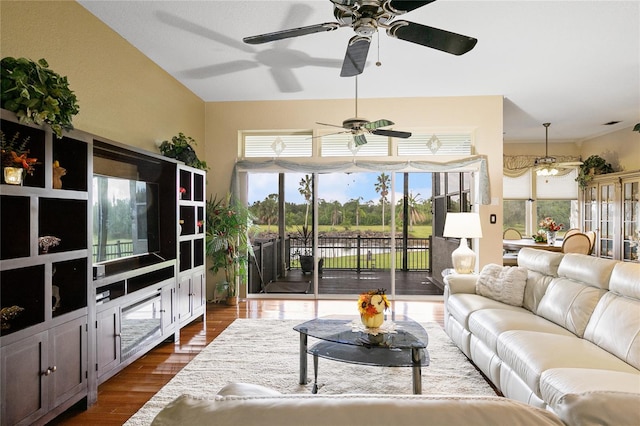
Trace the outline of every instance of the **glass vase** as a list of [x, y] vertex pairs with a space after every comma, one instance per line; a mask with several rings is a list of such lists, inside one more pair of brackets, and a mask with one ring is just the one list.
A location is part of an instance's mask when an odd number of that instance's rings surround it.
[[547, 241], [548, 245], [554, 245], [556, 241], [557, 232], [555, 231], [547, 231]]

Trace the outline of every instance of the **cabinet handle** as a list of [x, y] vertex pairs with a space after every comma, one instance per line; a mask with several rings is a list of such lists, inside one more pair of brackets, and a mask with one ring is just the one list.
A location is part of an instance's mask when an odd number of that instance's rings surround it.
[[49, 367], [49, 369], [51, 372], [52, 373], [57, 371], [57, 366], [53, 365], [55, 366]]
[[121, 333], [117, 333], [116, 332], [115, 337], [121, 337]]
[[50, 370], [49, 368], [40, 374], [43, 376], [49, 376], [51, 373], [51, 369]]
[[162, 309], [158, 311], [161, 313], [163, 313], [167, 311], [163, 309]]

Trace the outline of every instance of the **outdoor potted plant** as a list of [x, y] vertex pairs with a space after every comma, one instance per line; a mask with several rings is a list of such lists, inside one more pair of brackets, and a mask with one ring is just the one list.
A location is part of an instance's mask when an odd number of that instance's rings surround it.
[[[298, 233], [299, 237], [302, 242], [302, 248], [299, 249], [297, 253], [299, 260], [301, 269], [303, 274], [312, 272], [314, 268], [314, 257], [312, 251], [312, 241], [313, 233], [311, 228], [307, 225], [304, 225], [300, 228], [298, 228]], [[322, 274], [323, 258], [319, 259], [318, 269], [320, 275]]]
[[192, 167], [203, 170], [208, 170], [208, 167], [205, 161], [202, 161], [198, 158], [192, 145], [197, 145], [196, 141], [192, 138], [187, 136], [180, 132], [177, 136], [172, 137], [171, 141], [164, 141], [159, 145], [159, 149], [162, 155], [179, 160]]
[[29, 141], [29, 137], [25, 138], [21, 141], [18, 131], [9, 141], [5, 136], [4, 132], [0, 131], [0, 153], [3, 170], [4, 182], [10, 184], [21, 185], [25, 174], [32, 175], [35, 169], [34, 166], [38, 163], [36, 158], [29, 158], [29, 149], [26, 148]]
[[36, 62], [26, 58], [5, 57], [0, 62], [0, 70], [1, 90], [0, 101], [1, 107], [16, 113], [21, 123], [49, 124], [58, 138], [62, 138], [62, 130], [73, 130], [72, 119], [79, 111], [76, 95], [69, 88], [67, 78], [60, 75], [48, 68], [48, 63], [44, 58]]
[[576, 180], [579, 184], [580, 188], [583, 189], [587, 187], [588, 183], [592, 180], [595, 175], [605, 174], [614, 172], [612, 165], [603, 158], [597, 155], [592, 155], [586, 159], [580, 167]]
[[233, 202], [230, 196], [219, 199], [215, 197], [206, 202], [206, 254], [211, 260], [210, 270], [215, 273], [224, 270], [224, 280], [218, 283], [217, 288], [218, 292], [226, 292], [226, 303], [234, 306], [237, 302], [240, 282], [246, 280], [249, 255], [253, 254], [248, 233], [254, 229], [251, 215], [247, 207], [242, 206], [239, 202]]

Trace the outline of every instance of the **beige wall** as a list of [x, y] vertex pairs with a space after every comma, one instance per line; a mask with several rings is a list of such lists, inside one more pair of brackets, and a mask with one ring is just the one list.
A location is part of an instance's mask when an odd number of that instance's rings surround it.
[[[52, 70], [68, 78], [70, 87], [77, 95], [80, 112], [72, 121], [76, 128], [109, 139], [158, 153], [155, 140], [167, 140], [181, 131], [204, 144], [204, 102], [187, 89], [76, 2], [70, 1], [4, 1], [0, 2], [0, 17], [1, 56], [25, 57], [35, 60], [46, 58]], [[197, 150], [200, 155], [205, 149], [201, 145]]]
[[612, 164], [615, 171], [629, 171], [640, 170], [640, 132], [632, 132], [633, 126], [595, 138], [587, 140], [582, 143], [580, 154], [584, 160], [592, 155], [599, 155]]
[[[488, 168], [490, 176], [492, 197], [495, 204], [488, 206], [482, 206], [480, 210], [485, 238], [480, 240], [479, 255], [479, 265], [502, 262], [502, 243], [501, 239], [502, 219], [502, 106], [503, 100], [501, 96], [486, 96], [484, 97], [363, 99], [359, 100], [359, 115], [372, 119], [387, 118], [394, 120], [397, 129], [410, 130], [428, 127], [475, 129], [476, 153], [489, 156]], [[340, 123], [354, 113], [353, 100], [307, 100], [301, 101], [257, 102], [211, 102], [206, 104], [206, 161], [213, 166], [208, 178], [210, 192], [219, 195], [227, 194], [238, 145], [239, 132], [246, 130], [296, 130], [324, 128], [314, 122]], [[496, 225], [489, 224], [489, 214], [496, 214], [499, 219]]]
[[[640, 133], [632, 131], [633, 126], [597, 137], [581, 141], [557, 143], [549, 143], [549, 156], [573, 155], [582, 157], [583, 160], [592, 155], [599, 155], [612, 164], [615, 171], [629, 171], [640, 170]], [[544, 142], [540, 143], [528, 142], [512, 142], [504, 144], [504, 155], [527, 155], [542, 156], [545, 152]]]

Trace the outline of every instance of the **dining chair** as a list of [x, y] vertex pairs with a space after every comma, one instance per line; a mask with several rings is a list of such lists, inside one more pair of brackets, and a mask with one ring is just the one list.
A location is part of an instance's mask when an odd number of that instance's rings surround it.
[[580, 230], [577, 228], [572, 228], [568, 230], [567, 230], [565, 234], [564, 233], [564, 238], [566, 238], [573, 234], [580, 233]]
[[[517, 258], [519, 250], [511, 251], [507, 250], [503, 250], [503, 266], [517, 266]], [[504, 230], [503, 235], [503, 240], [517, 240], [522, 239], [521, 233], [516, 229], [511, 227]]]
[[576, 233], [564, 238], [562, 246], [562, 253], [576, 253], [589, 255], [591, 250], [590, 241], [587, 235], [580, 233]]
[[589, 254], [591, 254], [593, 251], [595, 244], [596, 236], [596, 232], [594, 231], [588, 231], [584, 234], [589, 238], [590, 242], [590, 250]]
[[522, 235], [521, 234], [517, 229], [513, 228], [509, 228], [505, 229], [503, 233], [503, 239], [510, 240], [515, 240], [522, 239]]

